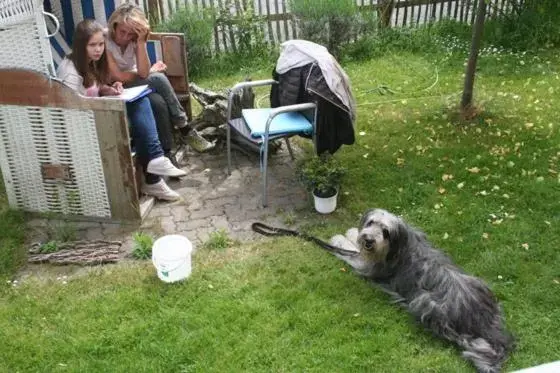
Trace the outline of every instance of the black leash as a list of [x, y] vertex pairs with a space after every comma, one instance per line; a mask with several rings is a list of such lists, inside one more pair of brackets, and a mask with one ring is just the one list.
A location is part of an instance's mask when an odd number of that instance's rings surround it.
[[324, 241], [312, 236], [297, 231], [274, 227], [269, 226], [259, 222], [254, 222], [251, 227], [252, 227], [253, 231], [266, 236], [289, 236], [300, 237], [307, 241], [312, 242], [322, 247], [328, 251], [332, 253], [337, 253], [348, 256], [353, 256], [359, 254], [356, 252], [347, 250], [331, 245]]

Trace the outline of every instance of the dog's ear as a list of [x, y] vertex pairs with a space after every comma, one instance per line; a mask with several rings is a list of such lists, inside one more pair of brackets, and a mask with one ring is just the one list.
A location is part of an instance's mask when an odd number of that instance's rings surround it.
[[394, 227], [394, 231], [393, 231], [391, 236], [392, 240], [391, 243], [393, 243], [398, 247], [402, 247], [406, 245], [408, 241], [408, 237], [409, 229], [405, 222], [400, 219], [399, 220], [396, 227]]
[[384, 228], [382, 231], [383, 235], [383, 238], [386, 240], [390, 240], [390, 235], [389, 230]]

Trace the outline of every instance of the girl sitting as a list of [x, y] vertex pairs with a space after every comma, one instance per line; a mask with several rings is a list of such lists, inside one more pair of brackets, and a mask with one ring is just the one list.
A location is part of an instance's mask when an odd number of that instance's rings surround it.
[[[79, 23], [75, 29], [71, 54], [66, 57], [58, 67], [57, 74], [62, 82], [82, 95], [91, 97], [119, 95], [123, 90], [122, 83], [117, 81], [111, 84], [109, 70], [105, 48], [105, 38], [102, 25], [93, 20], [86, 19]], [[128, 118], [131, 125], [130, 129], [139, 160], [145, 172], [145, 184], [142, 188], [143, 193], [165, 200], [176, 200], [180, 198], [179, 194], [169, 188], [161, 176], [177, 177], [186, 175], [185, 171], [177, 168], [165, 157], [158, 138], [158, 134], [154, 117], [148, 98], [144, 97], [132, 102], [127, 102], [126, 105]]]

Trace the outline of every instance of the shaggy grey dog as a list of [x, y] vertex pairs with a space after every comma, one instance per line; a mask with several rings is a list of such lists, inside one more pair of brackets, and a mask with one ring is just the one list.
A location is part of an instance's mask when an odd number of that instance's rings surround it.
[[400, 218], [382, 209], [374, 209], [366, 212], [361, 219], [359, 230], [355, 228], [349, 230], [345, 236], [339, 235], [332, 237], [330, 244], [344, 250], [329, 250], [335, 255], [350, 265], [359, 274], [379, 285], [384, 290], [389, 293], [411, 313], [417, 321], [436, 335], [455, 343], [464, 350], [463, 357], [472, 362], [479, 373], [493, 373], [500, 372], [502, 363], [513, 348], [513, 338], [505, 329], [500, 307], [494, 295], [483, 281], [467, 274], [457, 266], [442, 252], [432, 247], [425, 234], [407, 224]]

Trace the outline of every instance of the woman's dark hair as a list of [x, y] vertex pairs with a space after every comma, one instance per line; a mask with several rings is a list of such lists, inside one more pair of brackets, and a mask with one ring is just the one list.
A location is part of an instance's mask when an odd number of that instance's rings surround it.
[[91, 86], [95, 83], [102, 84], [106, 84], [110, 83], [110, 77], [107, 58], [105, 49], [99, 61], [89, 61], [87, 50], [87, 46], [90, 39], [93, 35], [99, 32], [104, 33], [104, 29], [101, 24], [94, 20], [89, 19], [85, 19], [76, 26], [73, 37], [72, 52], [69, 56], [76, 68], [78, 72], [83, 78], [83, 84], [86, 88]]

